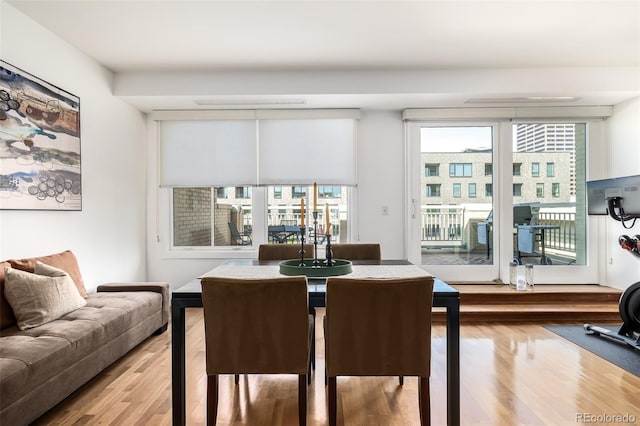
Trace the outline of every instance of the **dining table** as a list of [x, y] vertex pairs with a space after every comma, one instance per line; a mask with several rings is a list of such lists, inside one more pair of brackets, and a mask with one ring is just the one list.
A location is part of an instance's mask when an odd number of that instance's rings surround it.
[[[230, 259], [213, 269], [172, 290], [171, 303], [172, 403], [173, 425], [186, 425], [186, 358], [185, 309], [202, 307], [202, 299], [201, 278], [208, 276], [247, 278], [275, 277], [282, 276], [279, 271], [279, 261], [261, 261], [253, 259]], [[447, 425], [460, 426], [460, 300], [459, 291], [434, 276], [433, 307], [446, 307], [446, 354], [447, 398]], [[352, 272], [342, 277], [365, 278], [397, 278], [430, 275], [426, 270], [405, 260], [379, 260], [377, 261], [352, 261]], [[308, 300], [310, 309], [325, 307], [326, 285], [326, 278], [318, 277], [308, 277]]]

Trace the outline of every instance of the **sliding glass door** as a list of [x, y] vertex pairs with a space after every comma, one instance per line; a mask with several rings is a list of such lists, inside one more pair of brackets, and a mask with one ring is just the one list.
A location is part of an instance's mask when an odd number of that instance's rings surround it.
[[412, 243], [409, 259], [420, 264], [433, 273], [443, 276], [439, 271], [446, 270], [450, 272], [446, 274], [451, 280], [460, 273], [460, 277], [469, 277], [469, 267], [476, 271], [473, 276], [488, 280], [495, 278], [498, 274], [495, 260], [494, 225], [494, 141], [497, 129], [491, 124], [465, 124], [461, 125], [425, 125], [412, 127], [408, 159], [408, 165], [411, 169], [412, 194], [411, 198], [410, 239]]
[[484, 123], [452, 122], [407, 122], [407, 154], [408, 212], [407, 218], [408, 258], [442, 279], [463, 282], [508, 282], [509, 262], [535, 265], [536, 283], [598, 283], [598, 267], [597, 224], [586, 213], [586, 182], [590, 172], [595, 173], [602, 163], [599, 158], [588, 161], [587, 152], [597, 152], [602, 132], [602, 122], [597, 120], [571, 120], [521, 121], [502, 119], [495, 122]]

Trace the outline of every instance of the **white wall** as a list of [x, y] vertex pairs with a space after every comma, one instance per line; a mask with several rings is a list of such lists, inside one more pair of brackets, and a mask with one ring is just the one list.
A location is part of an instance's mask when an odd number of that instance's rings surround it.
[[113, 76], [111, 72], [30, 19], [5, 2], [0, 2], [0, 55], [3, 60], [80, 97], [81, 113], [81, 127], [82, 211], [0, 211], [0, 259], [41, 256], [69, 249], [76, 254], [88, 291], [93, 291], [98, 284], [108, 281], [144, 280], [146, 275], [145, 226], [145, 126], [144, 115], [112, 94]]
[[[608, 121], [608, 133], [607, 137], [610, 147], [609, 157], [610, 177], [618, 177], [634, 175], [640, 175], [640, 98], [636, 98], [615, 106], [613, 115]], [[622, 224], [609, 218], [601, 218], [607, 221], [607, 234], [605, 243], [608, 249], [606, 273], [606, 284], [617, 288], [624, 289], [636, 282], [640, 281], [640, 258], [620, 248], [618, 241], [618, 235], [635, 235], [640, 234], [640, 219], [632, 229], [624, 229]]]
[[[406, 258], [405, 222], [405, 191], [404, 186], [405, 176], [403, 124], [400, 111], [363, 110], [361, 114], [358, 136], [358, 232], [357, 239], [362, 242], [377, 242], [381, 244], [383, 258], [392, 259]], [[383, 206], [387, 207], [388, 214], [383, 216]]]

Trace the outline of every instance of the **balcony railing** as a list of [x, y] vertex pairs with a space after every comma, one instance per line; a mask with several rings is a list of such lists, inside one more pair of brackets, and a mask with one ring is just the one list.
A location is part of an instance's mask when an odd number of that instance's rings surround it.
[[[441, 248], [445, 247], [458, 248], [465, 248], [469, 251], [476, 249], [482, 250], [487, 245], [479, 243], [478, 232], [478, 224], [486, 220], [490, 212], [490, 209], [476, 208], [479, 206], [445, 206], [423, 205], [421, 209], [421, 239], [423, 248]], [[538, 224], [559, 226], [559, 229], [545, 231], [545, 250], [561, 252], [563, 256], [575, 259], [576, 247], [576, 223], [575, 202], [549, 205], [536, 205], [537, 215], [534, 219]], [[536, 249], [539, 249], [539, 242], [537, 242]]]
[[449, 246], [454, 245], [463, 245], [463, 231], [465, 224], [465, 208], [460, 206], [422, 206], [421, 211], [422, 226], [421, 233], [421, 239], [426, 245], [435, 246], [440, 244]]

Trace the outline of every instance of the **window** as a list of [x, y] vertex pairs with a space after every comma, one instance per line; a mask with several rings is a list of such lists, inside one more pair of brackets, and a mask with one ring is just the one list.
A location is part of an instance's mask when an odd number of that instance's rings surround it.
[[[513, 125], [513, 134], [512, 147], [513, 161], [532, 165], [532, 177], [522, 177], [524, 185], [522, 197], [517, 203], [535, 205], [534, 216], [540, 224], [551, 225], [556, 228], [544, 232], [545, 251], [553, 260], [553, 265], [586, 265], [586, 212], [584, 207], [585, 199], [587, 128], [585, 123], [522, 123]], [[539, 252], [541, 248], [539, 240], [534, 248]]]
[[475, 198], [477, 197], [476, 190], [476, 183], [470, 183], [468, 187], [469, 194], [467, 195], [471, 198]]
[[212, 246], [211, 220], [212, 216], [212, 205], [211, 188], [173, 188], [173, 246]]
[[546, 167], [547, 178], [548, 177], [554, 177], [555, 175], [555, 163], [551, 162], [547, 162]]
[[274, 186], [273, 189], [273, 195], [274, 199], [282, 199], [282, 187], [280, 186]]
[[522, 164], [520, 163], [513, 163], [513, 176], [521, 176], [521, 168]]
[[461, 196], [461, 184], [459, 183], [454, 183], [453, 186], [453, 197], [456, 198], [460, 198]]
[[249, 187], [235, 187], [235, 198], [238, 199], [247, 199], [251, 197], [251, 188]]
[[449, 168], [449, 177], [472, 177], [472, 163], [450, 163]]
[[228, 198], [228, 188], [224, 187], [220, 187], [216, 188], [216, 197], [219, 199], [223, 199]]
[[[520, 242], [514, 234], [511, 211], [513, 205], [531, 207], [530, 217], [533, 223], [550, 225], [543, 234], [535, 231], [531, 256], [526, 252], [522, 261], [540, 266], [535, 278], [541, 283], [570, 283], [587, 282], [598, 279], [597, 256], [603, 253], [595, 238], [587, 238], [587, 229], [598, 236], [601, 230], [593, 227], [586, 214], [586, 171], [606, 164], [606, 149], [600, 145], [605, 123], [599, 118], [560, 124], [559, 112], [574, 116], [592, 113], [585, 108], [573, 107], [548, 109], [550, 123], [537, 119], [525, 123], [522, 119], [529, 110], [516, 107], [513, 117], [510, 112], [495, 121], [493, 128], [501, 137], [494, 142], [497, 154], [493, 160], [492, 175], [501, 177], [502, 183], [491, 186], [492, 178], [480, 174], [491, 161], [491, 144], [483, 141], [482, 145], [471, 146], [470, 138], [463, 139], [464, 134], [473, 126], [470, 116], [479, 117], [495, 113], [493, 109], [473, 108], [473, 115], [450, 109], [444, 117], [441, 110], [404, 110], [403, 117], [407, 123], [407, 180], [410, 192], [406, 203], [408, 234], [407, 239], [407, 258], [414, 263], [424, 265], [431, 273], [446, 280], [484, 279], [485, 273], [492, 279], [508, 280], [506, 264], [512, 261]], [[425, 162], [439, 162], [446, 167], [452, 163], [473, 163], [473, 178], [454, 177], [424, 178]], [[492, 192], [501, 205], [495, 205], [486, 197], [471, 198], [462, 190], [462, 198], [453, 198], [451, 190], [454, 182], [464, 184], [465, 180], [484, 186], [485, 193]], [[466, 208], [461, 214], [462, 241], [457, 242], [448, 231], [450, 222], [456, 224], [457, 218], [448, 213], [444, 221], [442, 215], [458, 205]], [[425, 198], [424, 188], [427, 183], [442, 183], [442, 198]], [[547, 177], [547, 163], [553, 163], [554, 177]], [[543, 183], [547, 188], [540, 188], [545, 198], [537, 197], [537, 183]], [[533, 162], [538, 162], [538, 177], [531, 176]], [[540, 258], [543, 243], [546, 256], [554, 262], [545, 262]], [[562, 141], [549, 131], [554, 128], [562, 131]], [[609, 108], [597, 111], [607, 117], [612, 112]], [[449, 268], [455, 261], [463, 267]], [[440, 216], [431, 212], [439, 207]], [[489, 267], [497, 264], [498, 273]], [[470, 260], [477, 253], [478, 259]]]
[[485, 176], [491, 176], [492, 174], [493, 164], [491, 163], [485, 163], [484, 168], [485, 172]]
[[513, 184], [513, 196], [522, 196], [522, 184], [520, 183], [516, 183], [518, 184]]
[[[331, 231], [336, 241], [349, 241], [349, 187], [341, 186], [318, 185], [318, 203], [316, 207], [318, 212], [317, 225], [317, 231], [319, 235], [324, 234], [326, 221], [325, 214], [325, 204], [329, 207]], [[288, 225], [296, 225], [300, 223], [300, 197], [296, 198], [287, 190], [283, 191], [281, 199], [276, 199], [270, 195], [276, 191], [268, 190], [267, 211], [268, 242], [292, 242], [298, 236], [284, 234], [273, 226]], [[306, 215], [305, 220], [308, 233], [308, 241], [313, 242], [313, 186], [291, 187], [296, 189], [298, 194], [306, 193], [305, 202]], [[323, 246], [319, 244], [318, 250], [324, 250]]]
[[493, 185], [491, 184], [485, 184], [485, 196], [487, 197], [491, 197], [493, 193]]
[[432, 176], [439, 176], [439, 164], [430, 163], [426, 163], [424, 172], [425, 177]]
[[439, 197], [441, 196], [440, 191], [441, 184], [427, 184], [426, 187], [426, 197]]
[[292, 186], [291, 189], [292, 194], [292, 198], [302, 198], [306, 197], [307, 191], [307, 187], [299, 186]]
[[340, 198], [341, 196], [342, 188], [339, 186], [320, 186], [319, 184], [318, 189], [318, 198]]
[[532, 177], [539, 177], [540, 173], [540, 169], [539, 164], [538, 162], [535, 162], [531, 164], [531, 171]]
[[[238, 240], [234, 239], [232, 232], [237, 231], [241, 234], [251, 237], [252, 222], [251, 209], [251, 192], [249, 187], [236, 187], [234, 192], [225, 187], [181, 187], [172, 189], [172, 216], [173, 230], [172, 243], [173, 247], [200, 247], [229, 246], [238, 244]], [[244, 196], [232, 198], [227, 195], [234, 194]], [[220, 198], [217, 194], [223, 194], [225, 198]]]
[[[168, 112], [152, 113], [154, 121], [158, 123], [158, 132], [159, 202], [167, 208], [160, 208], [158, 216], [162, 224], [161, 241], [167, 256], [180, 258], [245, 257], [254, 254], [252, 250], [205, 250], [213, 247], [233, 245], [230, 236], [232, 230], [250, 237], [253, 245], [267, 243], [267, 226], [273, 206], [278, 218], [289, 221], [300, 215], [300, 197], [306, 197], [306, 206], [313, 202], [309, 185], [316, 181], [323, 183], [319, 196], [330, 205], [334, 235], [342, 228], [341, 241], [349, 241], [347, 230], [348, 209], [346, 202], [356, 184], [356, 140], [359, 110], [329, 110], [279, 111], [276, 115], [270, 110], [206, 111], [197, 117], [181, 118], [185, 115]], [[288, 161], [301, 155], [314, 161]], [[259, 229], [254, 229], [253, 218], [258, 218], [255, 223]]]

